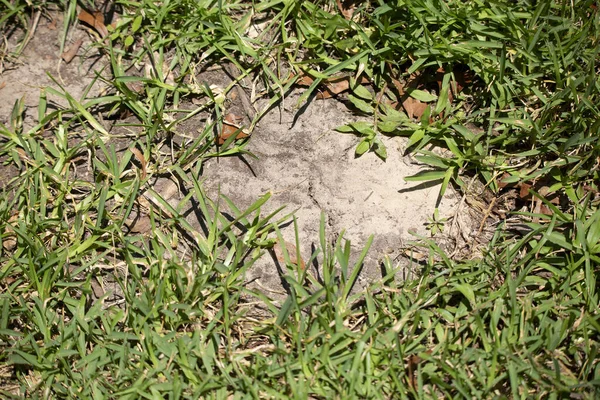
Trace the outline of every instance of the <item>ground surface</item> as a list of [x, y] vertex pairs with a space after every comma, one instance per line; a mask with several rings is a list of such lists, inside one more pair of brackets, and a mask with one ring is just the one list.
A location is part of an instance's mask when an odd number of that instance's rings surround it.
[[[598, 45], [600, 19], [595, 2], [445, 1], [440, 8], [421, 0], [402, 2], [305, 1], [301, 2], [182, 1], [103, 2], [86, 11], [83, 3], [15, 0], [0, 3], [0, 28], [9, 40], [0, 42], [0, 242], [0, 398], [319, 398], [530, 398], [600, 398], [599, 334], [600, 196]], [[435, 213], [441, 178], [449, 188]], [[105, 81], [86, 89], [100, 70]], [[60, 46], [62, 31], [67, 32], [65, 54]]]
[[[30, 127], [37, 123], [37, 107], [41, 90], [46, 87], [52, 87], [62, 91], [54, 80], [75, 98], [79, 100], [87, 87], [95, 79], [95, 71], [100, 71], [104, 64], [99, 53], [86, 33], [82, 29], [73, 30], [65, 47], [68, 51], [79, 39], [84, 41], [78, 51], [79, 56], [75, 57], [70, 63], [66, 64], [61, 58], [59, 38], [61, 34], [62, 18], [61, 13], [54, 13], [41, 18], [36, 31], [28, 45], [18, 59], [13, 62], [5, 60], [0, 71], [0, 121], [6, 123], [14, 105], [15, 101], [24, 97], [26, 109], [24, 125]], [[65, 101], [56, 96], [49, 95], [49, 109], [53, 110], [52, 102], [64, 105]], [[98, 93], [99, 86], [96, 85], [89, 95], [94, 95]], [[11, 39], [16, 42], [20, 35], [12, 35]]]
[[[354, 254], [360, 253], [371, 234], [376, 235], [362, 274], [363, 281], [381, 278], [378, 260], [386, 255], [398, 262], [400, 249], [406, 247], [406, 242], [415, 238], [409, 231], [427, 236], [426, 223], [434, 211], [440, 185], [412, 189], [419, 184], [405, 182], [403, 178], [424, 169], [410, 158], [402, 156], [406, 140], [399, 138], [386, 139], [389, 157], [385, 162], [371, 152], [357, 159], [353, 153], [358, 140], [355, 136], [341, 134], [333, 129], [356, 119], [343, 104], [334, 100], [313, 100], [302, 114], [293, 109], [274, 110], [264, 117], [254, 132], [248, 149], [259, 159], [249, 157], [212, 159], [206, 167], [206, 186], [213, 195], [219, 190], [241, 207], [247, 207], [261, 195], [269, 191], [274, 193], [267, 208], [274, 209], [283, 205], [295, 211], [300, 231], [301, 253], [307, 259], [319, 241], [319, 224], [321, 212], [325, 213], [328, 232], [334, 235], [345, 229], [345, 238], [351, 240]], [[440, 204], [441, 217], [451, 216], [458, 200], [450, 193]], [[271, 282], [279, 281], [278, 277], [268, 273], [266, 266], [264, 271], [256, 271], [256, 276]], [[283, 231], [284, 240], [295, 243], [293, 225]], [[295, 104], [296, 96], [290, 96], [288, 104]]]
[[[302, 257], [308, 259], [319, 240], [319, 224], [322, 212], [326, 216], [328, 239], [333, 242], [341, 230], [347, 231], [344, 237], [352, 242], [353, 259], [360, 253], [371, 234], [375, 236], [359, 280], [361, 287], [367, 282], [381, 278], [380, 262], [385, 255], [400, 265], [408, 265], [401, 252], [414, 237], [410, 232], [428, 237], [426, 226], [436, 207], [440, 185], [420, 185], [403, 179], [425, 168], [409, 156], [403, 156], [406, 143], [404, 138], [384, 138], [389, 157], [385, 162], [370, 152], [356, 159], [354, 152], [358, 140], [355, 136], [336, 132], [335, 128], [358, 119], [342, 102], [335, 99], [318, 100], [313, 98], [305, 107], [295, 108], [301, 88], [290, 94], [282, 106], [271, 108], [255, 128], [247, 148], [254, 156], [212, 158], [205, 164], [203, 178], [208, 196], [216, 201], [219, 192], [226, 195], [242, 210], [267, 192], [272, 192], [272, 197], [265, 207], [265, 213], [284, 205], [288, 213], [296, 209]], [[82, 30], [75, 30], [74, 39], [85, 38], [76, 58], [67, 65], [60, 58], [58, 41], [60, 16], [55, 14], [56, 21], [43, 20], [18, 63], [6, 65], [0, 79], [5, 85], [0, 91], [0, 121], [7, 123], [15, 101], [25, 96], [25, 126], [35, 126], [40, 89], [48, 86], [61, 90], [48, 75], [52, 75], [74, 98], [79, 99], [105, 61]], [[275, 293], [281, 292], [281, 279], [268, 253], [249, 273], [248, 279]], [[173, 181], [162, 177], [152, 183], [156, 191], [175, 205], [182, 197]], [[458, 200], [450, 190], [439, 205], [440, 219], [454, 216]], [[223, 70], [203, 75], [208, 84], [226, 85], [231, 81]], [[295, 243], [293, 224], [289, 224], [281, 231], [287, 243]], [[203, 127], [199, 117], [186, 123], [186, 128], [192, 135]], [[200, 223], [191, 211], [187, 213], [190, 224], [201, 230]], [[97, 82], [88, 96], [99, 93], [102, 82]], [[49, 100], [64, 104], [66, 100], [50, 95]], [[254, 105], [259, 109], [267, 103]]]

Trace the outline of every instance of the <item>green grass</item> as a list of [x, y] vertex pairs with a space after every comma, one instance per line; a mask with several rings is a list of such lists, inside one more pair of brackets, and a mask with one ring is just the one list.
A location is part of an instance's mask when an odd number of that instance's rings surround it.
[[[600, 145], [598, 57], [600, 18], [593, 1], [556, 2], [448, 1], [367, 2], [358, 4], [353, 22], [344, 18], [333, 2], [270, 1], [258, 3], [174, 0], [167, 3], [117, 1], [125, 13], [102, 46], [110, 62], [112, 91], [101, 97], [74, 98], [57, 86], [41, 92], [37, 126], [23, 127], [24, 102], [17, 102], [8, 124], [0, 127], [2, 162], [18, 172], [0, 198], [1, 259], [0, 264], [0, 391], [5, 398], [266, 398], [597, 398], [600, 392], [599, 319], [600, 214], [598, 196]], [[198, 70], [229, 61], [244, 75], [256, 77], [257, 91], [277, 105], [295, 84], [288, 71], [303, 71], [316, 79], [300, 101], [311, 101], [321, 79], [339, 73], [367, 76], [375, 94], [354, 83], [349, 100], [370, 122], [339, 129], [359, 135], [358, 155], [370, 150], [385, 158], [381, 134], [409, 136], [412, 151], [432, 169], [409, 180], [439, 180], [465, 191], [464, 176], [476, 176], [497, 193], [501, 178], [509, 182], [542, 182], [562, 200], [558, 206], [539, 196], [553, 215], [522, 213], [525, 229], [516, 235], [501, 225], [482, 256], [471, 260], [452, 259], [428, 237], [417, 241], [428, 258], [416, 265], [417, 278], [399, 282], [396, 265], [384, 260], [385, 278], [359, 293], [352, 292], [362, 261], [350, 263], [350, 244], [342, 238], [328, 244], [322, 222], [319, 246], [306, 265], [317, 264], [321, 280], [287, 261], [284, 277], [291, 291], [283, 303], [247, 287], [244, 274], [280, 235], [278, 227], [292, 217], [281, 212], [264, 216], [261, 210], [268, 193], [247, 210], [240, 210], [226, 198], [208, 199], [203, 190], [202, 173], [206, 158], [247, 152], [243, 141], [214, 146], [213, 127], [222, 123], [225, 97], [234, 85], [218, 90], [189, 80]], [[432, 77], [442, 67], [442, 91], [433, 81], [411, 93], [431, 106], [418, 122], [387, 104], [399, 98], [391, 79], [406, 80], [413, 72]], [[201, 112], [213, 117], [194, 140], [166, 153], [163, 145], [191, 118]], [[176, 176], [189, 193], [177, 206], [167, 202], [148, 184], [159, 175]], [[0, 2], [1, 25], [5, 31], [16, 24], [29, 27], [30, 2]], [[127, 221], [138, 207], [148, 207], [153, 235], [125, 234]], [[474, 81], [450, 102], [446, 89], [463, 71], [470, 71]], [[193, 196], [207, 228], [197, 231], [182, 215]], [[112, 283], [122, 294], [122, 302], [107, 296], [95, 301], [94, 287]], [[147, 56], [152, 59], [149, 76], [137, 76], [133, 64]], [[125, 109], [134, 116], [109, 130], [106, 117], [116, 118]], [[49, 112], [47, 96], [61, 96], [69, 106]], [[246, 29], [251, 21], [266, 22], [259, 37], [250, 37]], [[444, 158], [426, 149], [429, 143], [449, 149]], [[75, 18], [74, 2], [62, 5], [71, 22]], [[147, 165], [145, 174], [132, 148], [137, 148]], [[130, 88], [138, 82], [144, 89], [138, 93]]]

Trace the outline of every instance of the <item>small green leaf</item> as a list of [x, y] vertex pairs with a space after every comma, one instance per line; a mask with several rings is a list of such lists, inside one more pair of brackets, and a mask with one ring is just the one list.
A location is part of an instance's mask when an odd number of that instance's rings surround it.
[[141, 26], [143, 19], [142, 15], [138, 15], [134, 20], [132, 24], [132, 32], [134, 33], [138, 31]]
[[374, 108], [369, 104], [363, 100], [356, 97], [352, 95], [348, 95], [348, 98], [356, 108], [360, 109], [359, 110], [369, 114], [371, 114], [374, 112]]
[[416, 89], [411, 89], [413, 90], [407, 90], [408, 94], [412, 97], [420, 101], [425, 102], [430, 102], [435, 101], [438, 97], [429, 93], [425, 91]]
[[476, 306], [475, 305], [475, 295], [472, 287], [468, 284], [455, 284], [455, 288], [462, 293], [469, 302], [472, 307]]
[[379, 122], [377, 126], [378, 130], [382, 132], [389, 133], [393, 132], [398, 128], [399, 124], [393, 121], [389, 120], [385, 121], [383, 121]]
[[131, 36], [127, 36], [124, 41], [124, 46], [127, 47], [131, 46], [134, 42], [134, 38]]
[[407, 145], [407, 147], [410, 147], [417, 143], [423, 138], [425, 134], [425, 130], [421, 129], [419, 129], [414, 132], [409, 139], [409, 141]]
[[380, 140], [376, 139], [375, 142], [374, 146], [374, 150], [377, 156], [379, 156], [384, 162], [387, 158], [387, 151], [385, 146]]
[[373, 96], [371, 92], [363, 86], [362, 85], [358, 85], [353, 89], [353, 93], [357, 96], [362, 98], [366, 100], [373, 100]]
[[355, 152], [356, 157], [360, 157], [361, 156], [366, 152], [368, 151], [370, 147], [370, 143], [367, 139], [363, 139], [359, 144], [356, 149]]
[[356, 122], [350, 123], [349, 126], [350, 126], [356, 131], [363, 133], [368, 130], [372, 130], [373, 126], [372, 123], [363, 121], [358, 121]]
[[353, 127], [349, 125], [344, 125], [336, 128], [334, 129], [337, 131], [341, 133], [355, 133], [355, 129], [353, 129]]

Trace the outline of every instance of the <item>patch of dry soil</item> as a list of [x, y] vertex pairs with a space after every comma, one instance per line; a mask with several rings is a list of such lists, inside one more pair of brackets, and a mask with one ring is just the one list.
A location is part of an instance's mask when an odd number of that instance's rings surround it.
[[[73, 30], [65, 45], [68, 50], [74, 43], [81, 39], [83, 43], [79, 48], [76, 56], [68, 65], [61, 60], [60, 47], [58, 38], [63, 24], [61, 14], [57, 12], [42, 16], [37, 26], [35, 33], [19, 58], [14, 62], [6, 61], [0, 64], [0, 123], [7, 124], [15, 102], [24, 97], [25, 107], [24, 127], [29, 128], [37, 124], [37, 109], [41, 90], [46, 87], [52, 87], [58, 90], [62, 91], [56, 83], [50, 78], [49, 74], [69, 93], [78, 101], [83, 94], [85, 89], [93, 80], [95, 76], [94, 71], [100, 70], [104, 63], [97, 49], [93, 47], [93, 43], [82, 29]], [[56, 108], [56, 104], [67, 105], [66, 100], [57, 96], [48, 95], [49, 102], [48, 107], [50, 111]], [[9, 38], [4, 38], [9, 44], [9, 48], [15, 48], [20, 35], [14, 35]], [[99, 92], [97, 83], [90, 95]]]
[[[425, 225], [434, 212], [440, 185], [418, 185], [403, 179], [425, 168], [402, 154], [407, 140], [398, 137], [382, 138], [388, 150], [388, 159], [384, 162], [372, 152], [355, 159], [354, 151], [359, 139], [355, 136], [338, 133], [333, 129], [356, 119], [341, 102], [333, 100], [313, 100], [300, 115], [295, 109], [279, 111], [275, 109], [265, 116], [254, 132], [247, 148], [257, 157], [211, 159], [206, 165], [204, 178], [207, 191], [214, 199], [219, 190], [241, 208], [249, 206], [261, 195], [271, 191], [272, 196], [265, 208], [265, 213], [287, 204], [287, 210], [296, 210], [302, 255], [305, 260], [310, 259], [311, 249], [318, 245], [321, 213], [325, 213], [329, 240], [333, 241], [341, 231], [345, 230], [344, 238], [350, 240], [354, 259], [360, 254], [370, 235], [374, 234], [374, 240], [359, 280], [360, 287], [370, 280], [381, 278], [380, 260], [387, 255], [393, 260], [399, 260], [401, 246], [416, 238], [408, 232], [429, 235]], [[250, 272], [249, 279], [258, 279], [261, 286], [272, 288], [279, 286], [280, 278], [273, 266], [273, 260], [268, 259]], [[459, 199], [450, 191], [439, 204], [440, 218], [452, 216]], [[281, 230], [287, 242], [295, 243], [293, 224]], [[297, 94], [286, 99], [286, 104], [296, 104]]]

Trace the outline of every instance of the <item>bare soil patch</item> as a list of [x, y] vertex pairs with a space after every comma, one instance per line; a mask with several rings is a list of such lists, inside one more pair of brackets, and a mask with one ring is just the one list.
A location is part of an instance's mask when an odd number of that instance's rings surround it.
[[[80, 99], [86, 89], [94, 79], [96, 71], [101, 71], [105, 61], [98, 49], [94, 47], [93, 42], [82, 29], [73, 29], [66, 43], [66, 50], [74, 49], [73, 45], [80, 43], [73, 59], [67, 64], [61, 58], [59, 39], [63, 22], [62, 13], [54, 12], [49, 14], [45, 14], [41, 17], [33, 36], [21, 55], [16, 60], [4, 59], [0, 66], [0, 123], [8, 124], [10, 114], [16, 101], [25, 98], [25, 110], [24, 127], [31, 127], [37, 123], [37, 108], [42, 88], [51, 87], [62, 91], [53, 79], [76, 99]], [[49, 102], [48, 107], [51, 112], [57, 104], [65, 105], [66, 101], [56, 96], [48, 95]], [[7, 38], [8, 46], [13, 49], [21, 35], [15, 34]], [[100, 86], [97, 82], [87, 96], [93, 96], [99, 93]]]

